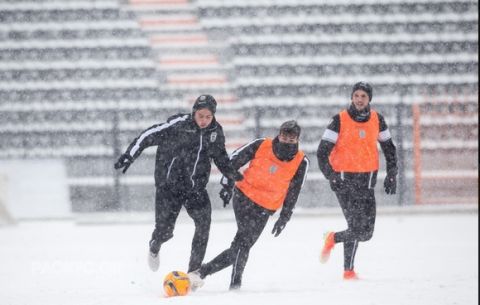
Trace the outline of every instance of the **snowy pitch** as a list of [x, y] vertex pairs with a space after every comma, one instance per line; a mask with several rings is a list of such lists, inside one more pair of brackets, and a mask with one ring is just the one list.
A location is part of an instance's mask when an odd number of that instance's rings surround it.
[[[259, 240], [252, 250], [245, 272], [241, 292], [228, 292], [230, 268], [206, 278], [205, 286], [185, 297], [164, 298], [161, 283], [165, 274], [173, 270], [186, 271], [193, 231], [193, 223], [182, 210], [173, 239], [161, 248], [161, 265], [158, 273], [151, 272], [146, 263], [147, 245], [154, 224], [77, 225], [73, 221], [39, 222], [23, 222], [16, 226], [0, 228], [0, 303], [6, 305], [37, 304], [54, 305], [75, 304], [124, 305], [177, 304], [234, 305], [274, 304], [331, 305], [339, 304], [354, 305], [425, 305], [478, 304], [478, 212], [471, 214], [411, 215], [378, 215], [374, 238], [369, 242], [359, 244], [355, 268], [362, 280], [354, 282], [342, 281], [342, 246], [337, 244], [327, 265], [320, 264], [318, 258], [323, 231], [344, 229], [345, 221], [341, 215], [319, 216], [308, 217], [294, 214], [291, 221], [279, 237], [275, 238], [270, 234], [276, 215], [271, 219]], [[205, 260], [209, 260], [229, 245], [236, 229], [235, 222], [217, 216], [234, 212], [230, 211], [214, 211], [209, 245]]]

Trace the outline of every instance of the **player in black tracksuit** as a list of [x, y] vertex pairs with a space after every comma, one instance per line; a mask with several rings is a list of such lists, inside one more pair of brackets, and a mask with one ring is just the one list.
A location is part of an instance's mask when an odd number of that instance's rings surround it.
[[208, 241], [211, 219], [211, 205], [206, 188], [209, 179], [212, 159], [223, 174], [233, 180], [238, 180], [242, 178], [241, 174], [232, 168], [225, 147], [225, 139], [222, 127], [215, 119], [216, 103], [215, 99], [209, 95], [202, 95], [196, 100], [191, 114], [177, 114], [169, 118], [166, 122], [152, 126], [141, 133], [130, 145], [115, 165], [116, 169], [123, 168], [124, 173], [144, 149], [150, 146], [157, 146], [155, 173], [156, 196], [155, 201], [155, 229], [152, 234], [150, 244], [149, 262], [150, 268], [154, 271], [158, 270], [159, 264], [158, 253], [162, 244], [173, 237], [173, 232], [180, 209], [183, 205], [195, 224], [195, 231], [192, 243], [189, 271], [198, 269], [204, 257]]
[[[324, 134], [318, 148], [317, 155], [319, 166], [323, 174], [330, 182], [331, 189], [335, 192], [348, 225], [347, 230], [336, 232], [332, 235], [334, 243], [344, 243], [344, 278], [349, 280], [349, 276], [356, 278], [354, 271], [354, 259], [359, 241], [368, 241], [373, 235], [376, 213], [376, 207], [374, 190], [377, 176], [377, 170], [369, 172], [337, 172], [333, 169], [329, 158], [335, 146], [339, 141], [342, 128], [340, 115], [338, 114], [333, 117]], [[379, 134], [375, 136], [373, 146], [378, 141], [385, 156], [387, 175], [384, 184], [386, 194], [396, 194], [396, 178], [397, 172], [396, 149], [384, 118], [380, 114], [375, 113], [378, 117], [379, 125], [378, 129]], [[372, 88], [368, 83], [360, 82], [353, 87], [352, 96], [352, 103], [347, 110], [348, 115], [354, 122], [368, 123], [371, 115], [370, 102], [372, 95]], [[354, 94], [363, 94], [363, 106], [356, 105]], [[329, 251], [327, 248], [325, 260], [328, 259]], [[357, 153], [353, 147], [352, 154]], [[373, 157], [367, 156], [365, 160]]]
[[[240, 288], [242, 283], [242, 275], [248, 259], [250, 250], [260, 236], [264, 229], [269, 217], [274, 214], [276, 210], [268, 209], [251, 199], [239, 188], [238, 183], [234, 188], [234, 182], [230, 179], [222, 179], [223, 190], [219, 193], [224, 202], [224, 206], [228, 205], [233, 193], [233, 205], [237, 226], [237, 232], [229, 248], [223, 251], [211, 261], [205, 264], [197, 271], [189, 274], [192, 281], [193, 288], [195, 289], [203, 284], [202, 279], [231, 265], [232, 271], [230, 286], [231, 290]], [[280, 215], [273, 228], [272, 233], [277, 237], [285, 227], [291, 216], [308, 171], [309, 162], [306, 156], [301, 155], [298, 166], [292, 174], [293, 176], [283, 191], [287, 193], [282, 203]], [[301, 128], [293, 121], [288, 121], [282, 125], [279, 136], [273, 140], [272, 150], [274, 156], [285, 164], [292, 160], [298, 153], [298, 142], [290, 144], [285, 142], [283, 136], [287, 134], [298, 140]], [[232, 153], [231, 157], [233, 168], [238, 169], [250, 162], [251, 170], [253, 160], [266, 159], [265, 155], [260, 156], [257, 152], [266, 139], [260, 138], [249, 143]], [[269, 175], [261, 176], [264, 172], [257, 169], [251, 173], [254, 181]], [[244, 181], [248, 179], [248, 174], [246, 170]], [[270, 172], [272, 178], [276, 173]]]

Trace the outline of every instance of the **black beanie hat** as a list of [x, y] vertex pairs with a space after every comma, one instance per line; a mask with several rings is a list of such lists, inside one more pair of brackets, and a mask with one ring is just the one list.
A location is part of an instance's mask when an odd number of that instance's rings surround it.
[[353, 87], [351, 95], [351, 99], [353, 97], [353, 93], [358, 90], [362, 90], [366, 92], [369, 97], [369, 101], [373, 100], [372, 99], [373, 93], [373, 89], [370, 84], [362, 81], [357, 83], [353, 86]]
[[289, 135], [294, 135], [298, 137], [300, 136], [301, 130], [300, 126], [298, 124], [295, 120], [291, 120], [283, 123], [282, 124], [280, 127], [280, 133], [286, 134]]
[[213, 114], [215, 114], [216, 110], [217, 103], [213, 96], [209, 95], [200, 95], [196, 100], [193, 106], [192, 113], [195, 113], [197, 110], [205, 108], [209, 109], [212, 113]]

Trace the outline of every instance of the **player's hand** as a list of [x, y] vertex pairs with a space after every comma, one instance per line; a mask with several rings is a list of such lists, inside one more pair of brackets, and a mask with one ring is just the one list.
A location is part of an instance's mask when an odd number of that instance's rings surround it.
[[339, 191], [345, 188], [345, 183], [341, 176], [339, 172], [334, 172], [330, 175], [329, 180], [331, 189], [335, 192]]
[[122, 154], [118, 160], [114, 165], [115, 170], [116, 169], [120, 169], [123, 168], [122, 174], [123, 172], [124, 174], [133, 162], [133, 158], [128, 154]]
[[396, 185], [397, 187], [396, 175], [390, 175], [388, 173], [384, 181], [384, 185], [385, 193], [391, 195], [396, 194]]
[[272, 233], [274, 236], [275, 237], [279, 236], [282, 231], [285, 227], [287, 222], [284, 218], [280, 217], [275, 223], [273, 227]]
[[225, 208], [229, 203], [233, 195], [233, 188], [231, 188], [226, 185], [224, 185], [220, 191], [219, 194], [223, 202], [223, 207]]

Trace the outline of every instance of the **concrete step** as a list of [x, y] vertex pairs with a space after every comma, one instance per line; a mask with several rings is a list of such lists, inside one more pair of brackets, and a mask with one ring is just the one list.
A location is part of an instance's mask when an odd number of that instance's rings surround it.
[[171, 71], [197, 69], [222, 70], [226, 70], [220, 64], [217, 54], [191, 54], [189, 55], [161, 55], [158, 62], [160, 70]]
[[190, 94], [194, 94], [200, 92], [209, 92], [214, 96], [219, 93], [225, 94], [229, 93], [234, 90], [234, 86], [230, 83], [200, 82], [175, 82], [162, 84], [160, 90], [165, 92], [182, 91], [185, 95], [185, 93]]

